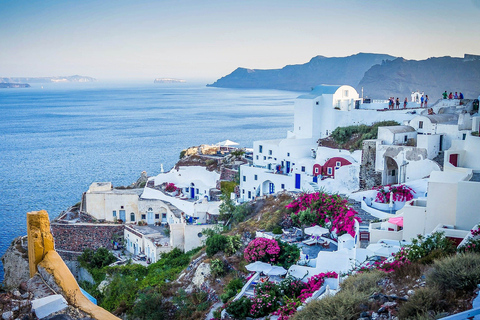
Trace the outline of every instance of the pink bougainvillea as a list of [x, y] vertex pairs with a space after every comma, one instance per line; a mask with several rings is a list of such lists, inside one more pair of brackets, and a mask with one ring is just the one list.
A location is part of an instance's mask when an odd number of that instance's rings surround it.
[[348, 207], [348, 201], [337, 195], [332, 195], [321, 192], [315, 193], [305, 193], [303, 194], [286, 206], [286, 208], [292, 211], [291, 217], [293, 222], [298, 225], [302, 225], [301, 216], [306, 214], [310, 216], [305, 219], [312, 225], [317, 225], [329, 228], [330, 230], [339, 234], [347, 233], [354, 237], [355, 235], [355, 221], [361, 222], [356, 211]]
[[325, 278], [338, 278], [338, 274], [335, 272], [329, 272], [325, 273], [321, 273], [317, 275], [311, 277], [308, 281], [306, 285], [306, 288], [302, 290], [300, 295], [299, 297], [300, 301], [305, 302], [306, 299], [312, 296], [314, 292], [318, 291], [321, 288], [325, 281]]
[[390, 193], [393, 192], [392, 200], [394, 201], [403, 202], [412, 200], [414, 196], [415, 191], [411, 188], [405, 185], [399, 185], [395, 186], [388, 185], [382, 186], [374, 188], [377, 192], [375, 202], [382, 203], [388, 203], [390, 200]]
[[165, 187], [165, 191], [169, 192], [173, 192], [177, 190], [177, 188], [174, 183], [167, 183]]
[[279, 255], [281, 249], [276, 240], [264, 238], [256, 238], [250, 242], [247, 246], [244, 251], [244, 255], [245, 259], [249, 262], [261, 261], [269, 263], [275, 262]]

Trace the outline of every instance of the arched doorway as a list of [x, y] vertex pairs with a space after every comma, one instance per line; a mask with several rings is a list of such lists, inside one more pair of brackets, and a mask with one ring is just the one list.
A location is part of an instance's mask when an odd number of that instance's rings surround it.
[[262, 194], [265, 195], [271, 194], [275, 193], [275, 186], [273, 182], [269, 180], [267, 180], [262, 183]]
[[399, 170], [398, 166], [396, 162], [392, 157], [386, 156], [384, 161], [385, 165], [383, 181], [384, 186], [385, 185], [398, 183], [399, 174]]

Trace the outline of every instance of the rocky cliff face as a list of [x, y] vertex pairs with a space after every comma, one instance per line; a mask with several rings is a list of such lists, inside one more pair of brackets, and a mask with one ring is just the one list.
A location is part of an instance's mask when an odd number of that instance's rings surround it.
[[463, 58], [443, 57], [417, 61], [400, 58], [390, 61], [386, 61], [380, 65], [373, 66], [365, 75], [358, 85], [357, 90], [363, 87], [365, 96], [382, 99], [393, 96], [402, 98], [407, 97], [410, 99], [410, 94], [415, 91], [425, 92], [429, 97], [431, 102], [441, 98], [441, 94], [446, 90], [448, 92], [462, 92], [466, 98], [476, 98], [479, 93], [478, 83], [480, 82], [480, 56], [467, 55]]
[[26, 282], [30, 278], [29, 271], [27, 241], [26, 237], [16, 237], [12, 242], [10, 246], [2, 257], [2, 262], [4, 267], [4, 271], [5, 275], [3, 284], [8, 288], [15, 288], [19, 287], [22, 282]]
[[380, 64], [384, 60], [396, 58], [392, 56], [383, 54], [360, 53], [346, 57], [335, 57], [329, 58], [322, 56], [318, 56], [311, 59], [308, 63], [297, 65], [288, 65], [281, 69], [266, 70], [238, 68], [230, 74], [218, 80], [214, 83], [207, 86], [220, 87], [243, 88], [258, 88], [288, 90], [299, 91], [308, 91], [312, 88], [320, 84], [344, 84], [356, 87], [362, 78], [365, 72], [370, 69], [373, 65]]

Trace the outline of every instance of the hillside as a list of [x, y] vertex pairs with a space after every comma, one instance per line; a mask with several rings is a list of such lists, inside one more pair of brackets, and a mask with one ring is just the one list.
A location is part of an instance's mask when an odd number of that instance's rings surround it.
[[465, 98], [476, 98], [479, 93], [478, 83], [480, 82], [480, 56], [466, 55], [464, 58], [442, 57], [418, 61], [399, 58], [392, 61], [386, 61], [380, 65], [373, 66], [365, 75], [358, 85], [357, 90], [363, 86], [364, 91], [364, 95], [374, 98], [384, 98], [392, 96], [406, 97], [410, 98], [411, 92], [416, 91], [424, 92], [429, 96], [432, 101], [439, 99], [444, 91], [451, 92], [457, 91], [464, 93]]
[[383, 54], [361, 53], [345, 57], [332, 57], [316, 56], [306, 63], [297, 65], [288, 65], [280, 69], [267, 70], [238, 68], [230, 74], [207, 86], [217, 87], [240, 88], [257, 88], [302, 91], [307, 91], [319, 84], [347, 84], [356, 87], [362, 78], [365, 72], [374, 65], [382, 63], [383, 60], [391, 60], [396, 58], [392, 56]]

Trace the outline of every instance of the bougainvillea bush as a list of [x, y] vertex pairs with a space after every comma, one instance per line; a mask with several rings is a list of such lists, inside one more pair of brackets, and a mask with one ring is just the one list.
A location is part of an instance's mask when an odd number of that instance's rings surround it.
[[345, 233], [355, 236], [355, 221], [361, 222], [356, 211], [348, 207], [348, 201], [340, 196], [335, 194], [333, 195], [321, 192], [315, 193], [304, 193], [285, 207], [291, 212], [290, 217], [297, 226], [305, 225], [310, 226], [317, 225], [328, 228], [332, 232], [341, 235]]
[[415, 191], [411, 188], [405, 185], [398, 185], [394, 186], [388, 185], [384, 185], [386, 186], [382, 186], [374, 188], [377, 192], [375, 202], [382, 203], [389, 203], [390, 199], [390, 193], [393, 192], [392, 199], [394, 201], [403, 202], [412, 200], [414, 196]]
[[301, 289], [301, 293], [299, 297], [300, 301], [305, 302], [306, 299], [312, 296], [314, 292], [319, 290], [322, 286], [324, 283], [326, 278], [338, 278], [338, 274], [335, 272], [329, 272], [325, 273], [321, 273], [317, 275], [311, 277], [306, 284], [306, 288], [302, 290]]
[[178, 189], [177, 188], [174, 183], [167, 183], [165, 187], [165, 191], [170, 192], [174, 192]]
[[250, 242], [247, 246], [244, 251], [244, 258], [249, 262], [261, 261], [269, 263], [276, 262], [281, 250], [276, 240], [272, 239], [262, 238], [256, 238]]

